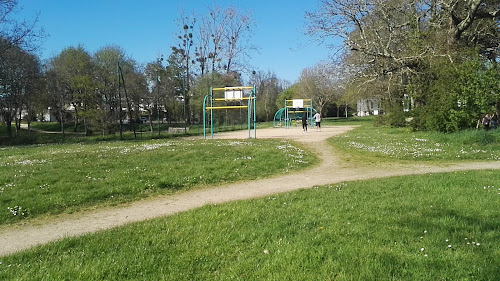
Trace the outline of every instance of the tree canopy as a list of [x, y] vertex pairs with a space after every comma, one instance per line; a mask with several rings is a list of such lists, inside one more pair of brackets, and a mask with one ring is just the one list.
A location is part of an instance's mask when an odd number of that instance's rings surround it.
[[[482, 114], [491, 110], [498, 104], [498, 97], [490, 93], [499, 91], [498, 84], [492, 83], [490, 79], [478, 78], [487, 75], [498, 74], [497, 62], [500, 43], [499, 29], [500, 1], [470, 0], [466, 1], [446, 0], [322, 0], [318, 11], [308, 13], [308, 34], [320, 38], [334, 36], [344, 38], [344, 67], [353, 70], [356, 74], [350, 76], [348, 88], [355, 89], [360, 97], [373, 96], [381, 97], [388, 113], [394, 111], [400, 120], [394, 123], [401, 124], [403, 98], [408, 95], [413, 101], [414, 105], [422, 108], [411, 112], [421, 120], [438, 117], [442, 118], [453, 109], [462, 112], [453, 116], [454, 126], [438, 126], [433, 122], [422, 122], [413, 125], [417, 128], [448, 131], [468, 127]], [[475, 91], [472, 98], [482, 99], [487, 96], [488, 102], [481, 102], [481, 106], [472, 108], [470, 103], [461, 103], [459, 108], [455, 108], [459, 100], [449, 100], [444, 107], [440, 105], [439, 110], [426, 110], [450, 94], [455, 97], [473, 93], [464, 85], [449, 89], [440, 88], [436, 85], [461, 81], [466, 84], [465, 77], [457, 79], [465, 67], [476, 76], [474, 81], [480, 81], [482, 91]], [[448, 64], [456, 76], [444, 73]]]

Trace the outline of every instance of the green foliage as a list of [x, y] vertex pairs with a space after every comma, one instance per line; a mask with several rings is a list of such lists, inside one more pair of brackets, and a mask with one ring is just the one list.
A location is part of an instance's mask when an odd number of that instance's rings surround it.
[[297, 90], [298, 85], [296, 84], [293, 85], [293, 86], [283, 91], [278, 97], [276, 101], [276, 105], [279, 110], [285, 106], [285, 100], [289, 100], [297, 97], [298, 93], [298, 88]]
[[[239, 78], [234, 76], [233, 73], [225, 74], [221, 74], [214, 72], [212, 72], [203, 76], [199, 77], [195, 84], [189, 92], [192, 96], [191, 109], [196, 119], [202, 124], [203, 116], [203, 102], [206, 95], [210, 93], [210, 88], [219, 88], [241, 86], [243, 85]], [[247, 123], [247, 109], [237, 110], [215, 110], [214, 116], [215, 114], [214, 123], [221, 125], [232, 125], [230, 126], [245, 124]], [[219, 97], [223, 96], [223, 92], [218, 91], [213, 93]]]
[[500, 74], [497, 65], [488, 63], [477, 58], [467, 58], [463, 61], [452, 63], [444, 59], [431, 67], [428, 72], [415, 79], [410, 89], [412, 97], [416, 99], [417, 106], [413, 112], [414, 118], [412, 125], [414, 129], [435, 130], [442, 132], [451, 132], [474, 127], [477, 121], [486, 113], [493, 111], [500, 98]]
[[406, 123], [406, 118], [408, 118], [408, 113], [404, 112], [402, 106], [398, 104], [389, 104], [387, 105], [385, 114], [377, 116], [375, 120], [375, 124], [380, 125], [388, 125], [394, 127], [402, 127], [406, 126], [407, 122]]
[[134, 224], [77, 238], [70, 238], [0, 259], [0, 280], [58, 280], [63, 279], [86, 280], [358, 280], [496, 280], [500, 274], [498, 234], [500, 230], [498, 200], [500, 173], [492, 170], [400, 177], [334, 184], [252, 200], [213, 205], [168, 217]]

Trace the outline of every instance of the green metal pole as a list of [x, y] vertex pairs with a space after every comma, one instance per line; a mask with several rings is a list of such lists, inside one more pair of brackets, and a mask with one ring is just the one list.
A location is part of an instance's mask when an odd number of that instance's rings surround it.
[[252, 105], [253, 105], [252, 101], [252, 97], [253, 93], [252, 92], [249, 96], [248, 103], [247, 111], [248, 110], [247, 114], [248, 132], [248, 137], [250, 140], [251, 136], [251, 123]]
[[210, 114], [211, 130], [211, 139], [213, 139], [213, 132], [214, 134], [213, 129], [213, 89], [211, 86], [210, 95]]
[[256, 88], [254, 84], [253, 91], [253, 95], [254, 97], [253, 102], [254, 118], [253, 122], [254, 124], [254, 137], [256, 140]]
[[[160, 138], [160, 111], [159, 107], [160, 95], [160, 84], [159, 73], [159, 69], [157, 69], [157, 113], [158, 133], [158, 138]], [[160, 59], [158, 59], [158, 63], [160, 64], [161, 63]], [[151, 122], [152, 124], [152, 121]]]
[[205, 95], [203, 103], [203, 138], [206, 139], [206, 100], [209, 95], [208, 93], [207, 95]]
[[287, 105], [287, 101], [285, 98], [285, 128], [288, 129], [289, 127], [289, 114]]

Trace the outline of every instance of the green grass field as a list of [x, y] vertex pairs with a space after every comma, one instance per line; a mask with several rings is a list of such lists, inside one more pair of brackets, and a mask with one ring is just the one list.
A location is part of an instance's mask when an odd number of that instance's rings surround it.
[[314, 164], [317, 159], [299, 146], [286, 141], [272, 140], [152, 140], [141, 142], [107, 142], [88, 144], [61, 144], [5, 147], [0, 149], [0, 205], [5, 207], [0, 210], [0, 225], [17, 222], [27, 218], [77, 211], [83, 208], [106, 206], [130, 201], [158, 194], [167, 194], [193, 188], [245, 180], [251, 180], [300, 169]]
[[135, 224], [78, 238], [67, 239], [20, 253], [0, 258], [0, 280], [138, 280], [389, 280], [497, 280], [500, 276], [500, 174], [496, 171], [467, 172], [401, 177], [329, 185], [257, 199], [209, 206], [172, 216]]
[[371, 124], [366, 124], [358, 123], [362, 126], [338, 137], [330, 139], [330, 144], [347, 153], [351, 161], [433, 161], [496, 160], [500, 160], [500, 129], [491, 131], [477, 130], [462, 131], [456, 133], [448, 134], [433, 132], [412, 132], [405, 128], [376, 127]]
[[[233, 280], [500, 280], [500, 172], [487, 170], [399, 177], [328, 185], [256, 199], [208, 206], [171, 216], [133, 224], [76, 238], [70, 238], [0, 258], [0, 280]], [[95, 206], [107, 206], [158, 194], [164, 194], [226, 182], [246, 180], [299, 169], [315, 163], [316, 158], [295, 143], [261, 140], [237, 141], [208, 141], [155, 140], [136, 142], [114, 142], [4, 147], [0, 149], [0, 192], [3, 206], [9, 206], [1, 215], [4, 226], [34, 217], [74, 211]], [[499, 131], [471, 131], [454, 134], [411, 132], [404, 129], [376, 127], [362, 120], [351, 122], [336, 120], [330, 124], [357, 124], [361, 127], [329, 141], [347, 160], [361, 164], [373, 162], [412, 161], [434, 162], [489, 161], [499, 159]], [[172, 167], [186, 166], [185, 170]]]

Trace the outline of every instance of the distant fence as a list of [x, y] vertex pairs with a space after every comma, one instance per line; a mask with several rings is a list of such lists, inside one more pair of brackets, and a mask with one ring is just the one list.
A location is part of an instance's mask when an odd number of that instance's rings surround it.
[[184, 134], [189, 132], [189, 128], [179, 127], [169, 127], [168, 129], [168, 133], [173, 134], [179, 134], [184, 133]]

